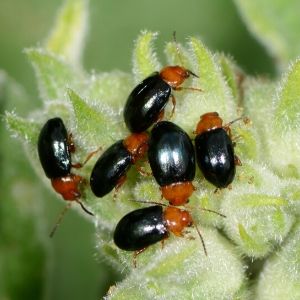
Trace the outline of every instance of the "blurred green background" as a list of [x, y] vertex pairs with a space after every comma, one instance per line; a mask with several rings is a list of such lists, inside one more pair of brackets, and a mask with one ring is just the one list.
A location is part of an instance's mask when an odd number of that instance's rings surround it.
[[[94, 227], [74, 212], [69, 212], [53, 239], [48, 239], [48, 232], [65, 203], [56, 200], [54, 194], [47, 190], [36, 176], [26, 160], [26, 156], [20, 148], [19, 143], [9, 137], [1, 122], [0, 133], [1, 141], [0, 174], [0, 299], [87, 299], [100, 299], [114, 279], [116, 274], [106, 265], [102, 263], [94, 248]], [[176, 29], [178, 41], [183, 42], [188, 35], [199, 36], [211, 50], [230, 54], [245, 71], [254, 75], [260, 74], [271, 77], [275, 75], [272, 59], [250, 34], [242, 22], [232, 1], [228, 0], [146, 1], [129, 0], [125, 1], [107, 0], [91, 0], [89, 4], [90, 10], [89, 30], [84, 57], [85, 70], [100, 72], [115, 69], [130, 71], [133, 42], [142, 28], [161, 32], [156, 45], [163, 62], [163, 43], [172, 39], [172, 32]], [[37, 46], [43, 43], [48, 34], [58, 10], [63, 1], [57, 0], [46, 1], [32, 0], [0, 0], [0, 68], [24, 87], [29, 97], [24, 97], [22, 92], [17, 93], [14, 80], [8, 79], [8, 85], [3, 81], [7, 76], [0, 72], [0, 103], [1, 115], [6, 108], [24, 116], [34, 108], [41, 106], [37, 90], [33, 71], [22, 51], [26, 47]]]

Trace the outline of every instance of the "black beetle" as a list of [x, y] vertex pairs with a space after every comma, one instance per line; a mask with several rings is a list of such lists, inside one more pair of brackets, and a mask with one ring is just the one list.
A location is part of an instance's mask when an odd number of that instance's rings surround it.
[[[185, 229], [188, 227], [194, 226], [200, 238], [204, 251], [205, 255], [207, 255], [206, 247], [203, 238], [190, 213], [186, 209], [182, 209], [172, 206], [167, 206], [163, 209], [162, 205], [157, 205], [135, 210], [125, 215], [118, 223], [114, 232], [114, 242], [118, 248], [128, 251], [135, 251], [134, 258], [134, 267], [136, 263], [135, 259], [137, 255], [143, 252], [147, 247], [160, 241], [163, 241], [169, 237], [170, 233], [172, 233], [176, 236], [183, 237], [185, 233]], [[215, 213], [225, 218], [225, 216], [217, 212], [210, 210], [200, 208], [204, 210]], [[153, 202], [144, 202], [148, 204]]]
[[153, 127], [149, 141], [148, 159], [154, 176], [158, 184], [160, 185], [163, 197], [169, 201], [173, 205], [181, 205], [187, 202], [189, 197], [195, 189], [192, 183], [195, 176], [195, 154], [193, 145], [188, 135], [178, 126], [168, 121], [163, 121], [158, 123]]
[[38, 142], [38, 152], [41, 164], [47, 177], [51, 179], [54, 178], [66, 176], [70, 174], [71, 166], [71, 157], [70, 152], [73, 152], [73, 143], [70, 143], [69, 137], [67, 131], [63, 122], [60, 118], [52, 118], [47, 121], [41, 130], [39, 135]]
[[169, 206], [164, 209], [159, 205], [152, 206], [135, 210], [129, 213], [122, 218], [117, 225], [114, 232], [114, 242], [120, 249], [130, 251], [139, 251], [144, 249], [149, 246], [165, 239], [169, 236], [169, 232], [171, 232], [178, 236], [182, 236], [185, 228], [189, 226], [192, 226], [193, 222], [192, 218], [188, 211]]
[[[160, 71], [154, 73], [145, 79], [133, 89], [127, 100], [123, 113], [126, 126], [132, 132], [142, 132], [148, 129], [153, 123], [162, 118], [166, 105], [171, 95], [173, 106], [172, 115], [173, 115], [176, 103], [175, 98], [171, 93], [172, 90], [179, 90], [183, 89], [180, 85], [191, 75], [199, 77], [189, 70], [179, 66], [167, 66]], [[192, 88], [186, 88], [188, 89], [201, 91], [200, 89]]]
[[133, 164], [144, 155], [148, 148], [148, 135], [145, 133], [131, 134], [126, 139], [118, 141], [108, 148], [100, 157], [93, 168], [90, 179], [90, 185], [93, 192], [97, 197], [103, 197], [115, 188], [118, 189], [124, 182], [126, 178], [126, 174], [131, 165]]
[[[74, 167], [78, 168], [83, 166], [80, 164], [72, 164], [71, 155], [76, 149], [72, 140], [72, 135], [68, 134], [62, 119], [58, 118], [52, 118], [46, 122], [40, 132], [38, 139], [38, 153], [40, 161], [46, 175], [51, 181], [52, 186], [56, 192], [60, 194], [67, 201], [74, 201], [78, 203], [87, 214], [94, 215], [89, 211], [87, 210], [79, 199], [82, 196], [79, 190], [79, 186], [84, 180], [81, 176], [71, 173], [71, 168]], [[52, 237], [63, 216], [66, 210], [64, 210], [51, 233]], [[93, 151], [88, 157], [85, 162], [93, 155]]]
[[231, 139], [229, 126], [232, 122], [224, 126], [222, 125], [223, 121], [216, 112], [210, 112], [201, 116], [195, 132], [196, 133], [195, 144], [197, 160], [198, 165], [206, 179], [218, 188], [225, 188], [232, 182], [235, 176], [236, 169], [236, 165], [241, 165], [240, 161], [234, 153], [234, 146]]

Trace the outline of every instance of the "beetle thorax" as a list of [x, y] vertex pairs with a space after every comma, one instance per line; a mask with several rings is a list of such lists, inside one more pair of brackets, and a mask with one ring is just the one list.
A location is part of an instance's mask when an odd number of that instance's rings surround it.
[[173, 88], [179, 87], [190, 75], [190, 72], [186, 69], [182, 67], [178, 66], [167, 66], [160, 71], [160, 74], [161, 78]]
[[204, 132], [215, 129], [219, 128], [223, 128], [222, 127], [223, 120], [220, 118], [218, 113], [216, 112], [212, 112], [204, 114], [200, 117], [200, 120], [197, 125], [195, 133], [198, 135]]
[[51, 183], [54, 189], [57, 193], [61, 194], [64, 199], [65, 200], [70, 201], [77, 200], [81, 195], [78, 187], [79, 185], [83, 180], [81, 176], [73, 174], [70, 174], [70, 175], [62, 177], [56, 178], [51, 179]]
[[186, 182], [181, 182], [175, 183], [161, 187], [162, 196], [167, 200], [169, 201], [171, 205], [175, 205], [175, 206], [179, 205], [183, 205], [187, 203], [188, 199], [192, 194], [195, 189], [192, 183], [193, 182], [188, 181]]
[[164, 212], [164, 219], [166, 223], [168, 230], [177, 236], [182, 236], [185, 228], [191, 226], [193, 222], [190, 214], [188, 211], [184, 210], [174, 207], [167, 207]]
[[148, 149], [148, 143], [149, 137], [147, 133], [143, 132], [144, 133], [134, 133], [129, 136], [125, 139], [124, 139], [123, 143], [125, 147], [132, 156], [133, 160], [133, 162], [135, 162], [144, 156]]

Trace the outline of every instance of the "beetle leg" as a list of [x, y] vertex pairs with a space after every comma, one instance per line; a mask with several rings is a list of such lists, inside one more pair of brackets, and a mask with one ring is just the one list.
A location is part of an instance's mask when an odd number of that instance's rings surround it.
[[176, 104], [176, 100], [175, 96], [171, 94], [170, 97], [171, 97], [172, 105], [172, 110], [170, 116], [169, 115], [169, 120], [172, 119], [173, 116], [175, 111]]
[[214, 191], [214, 194], [220, 194], [221, 189], [220, 188], [216, 188]]
[[243, 137], [241, 135], [237, 135], [233, 137], [232, 136], [232, 141], [235, 142]]
[[137, 263], [136, 259], [138, 255], [145, 251], [147, 248], [148, 247], [145, 247], [141, 249], [134, 252], [133, 257], [133, 265], [135, 269], [137, 267]]
[[251, 176], [248, 181], [248, 184], [253, 184], [254, 182], [254, 176]]
[[224, 125], [223, 128], [227, 133], [232, 141], [232, 133], [229, 123], [228, 125]]
[[161, 240], [161, 249], [164, 249], [165, 243], [166, 238], [165, 238]]
[[94, 151], [90, 152], [87, 156], [83, 162], [84, 163], [77, 163], [70, 165], [74, 168], [81, 168], [96, 154], [101, 150], [103, 149], [100, 147]]
[[189, 90], [203, 92], [203, 90], [199, 88], [189, 87], [173, 87], [174, 90], [178, 91], [185, 90]]
[[197, 239], [193, 236], [188, 234], [192, 233], [190, 231], [186, 231], [184, 237], [185, 238], [189, 240], [194, 240]]
[[156, 123], [157, 121], [157, 123], [163, 120], [164, 116], [164, 109], [162, 109], [159, 113], [157, 117]]
[[74, 142], [72, 133], [69, 133], [68, 136], [67, 140], [68, 148], [69, 152], [74, 153], [76, 149]]
[[151, 176], [153, 175], [152, 172], [148, 172], [146, 171], [140, 166], [136, 164], [135, 165], [135, 166], [138, 172], [143, 176], [148, 177], [146, 176]]
[[66, 213], [70, 208], [72, 204], [72, 202], [70, 201], [61, 212], [58, 217], [58, 218], [55, 223], [55, 224], [50, 233], [49, 236], [52, 238], [61, 222], [64, 217], [64, 216]]
[[81, 201], [77, 200], [75, 200], [81, 207], [86, 213], [92, 216], [94, 216], [94, 214], [87, 209], [83, 204]]
[[113, 195], [113, 199], [116, 200], [117, 196], [117, 194], [120, 188], [124, 183], [126, 180], [126, 175], [124, 175], [120, 177], [116, 185], [115, 190]]
[[242, 166], [242, 165], [241, 161], [238, 156], [234, 155], [234, 162], [236, 166]]

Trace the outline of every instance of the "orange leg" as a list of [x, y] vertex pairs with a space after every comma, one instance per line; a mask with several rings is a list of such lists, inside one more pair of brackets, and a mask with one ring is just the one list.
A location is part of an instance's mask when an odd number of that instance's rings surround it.
[[165, 113], [164, 109], [159, 112], [156, 122], [157, 122], [157, 123], [163, 120], [164, 116], [164, 111]]
[[230, 124], [226, 125], [224, 125], [223, 128], [227, 133], [232, 141], [233, 138], [232, 137], [232, 132], [230, 126]]
[[216, 188], [214, 191], [214, 194], [219, 194], [221, 190], [220, 188]]
[[238, 136], [235, 136], [231, 138], [233, 142], [234, 143], [243, 137], [240, 135], [236, 135]]
[[101, 150], [103, 149], [100, 146], [98, 149], [88, 154], [86, 158], [83, 163], [78, 163], [72, 164], [72, 167], [75, 168], [81, 168], [96, 154]]
[[161, 240], [161, 249], [164, 249], [165, 241], [165, 239]]
[[185, 90], [189, 90], [203, 92], [203, 90], [199, 88], [189, 87], [173, 87], [174, 90], [178, 91]]
[[141, 166], [139, 166], [136, 164], [135, 166], [137, 170], [142, 176], [146, 177], [154, 175], [151, 173], [153, 172], [148, 172], [144, 170]]
[[242, 164], [239, 158], [237, 157], [239, 156], [234, 155], [234, 162], [236, 166], [242, 166]]
[[137, 266], [137, 262], [136, 260], [138, 255], [145, 251], [147, 248], [146, 246], [145, 248], [143, 248], [134, 252], [133, 257], [133, 265], [135, 269]]
[[117, 195], [120, 188], [124, 183], [126, 180], [126, 175], [122, 175], [124, 176], [120, 177], [116, 186], [115, 189], [113, 196], [114, 201], [116, 201]]
[[136, 155], [133, 155], [133, 164], [137, 163], [135, 162], [137, 161], [144, 157], [146, 152], [148, 151], [148, 142], [145, 142], [143, 143], [138, 147], [136, 151]]
[[76, 149], [73, 139], [73, 137], [72, 133], [69, 133], [67, 141], [68, 147], [69, 152], [74, 153]]
[[171, 97], [172, 105], [172, 110], [170, 116], [169, 115], [169, 120], [172, 119], [173, 116], [175, 111], [176, 104], [176, 100], [175, 96], [171, 94], [170, 97]]

